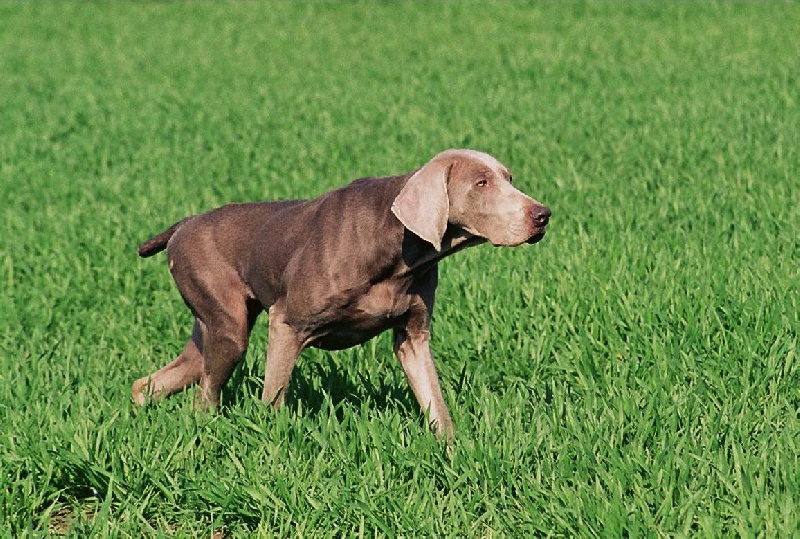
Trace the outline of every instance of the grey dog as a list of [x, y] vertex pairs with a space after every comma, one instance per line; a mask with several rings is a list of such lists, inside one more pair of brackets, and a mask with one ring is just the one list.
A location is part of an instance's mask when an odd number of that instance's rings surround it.
[[232, 204], [184, 219], [139, 246], [139, 255], [146, 258], [166, 249], [173, 281], [196, 318], [190, 339], [176, 360], [133, 384], [132, 395], [136, 403], [169, 395], [199, 382], [198, 401], [201, 406], [217, 406], [222, 389], [246, 350], [251, 329], [258, 315], [266, 309], [269, 314], [269, 338], [262, 400], [281, 407], [298, 355], [307, 345], [333, 351], [361, 344], [387, 329], [394, 330], [394, 349], [417, 400], [439, 436], [449, 436], [453, 430], [451, 418], [444, 402], [430, 346], [430, 324], [438, 278], [437, 262], [456, 251], [488, 241], [498, 247], [538, 242], [544, 236], [551, 210], [514, 187], [508, 169], [490, 155], [472, 150], [446, 150], [418, 169], [400, 176], [360, 179], [312, 200], [301, 200]]

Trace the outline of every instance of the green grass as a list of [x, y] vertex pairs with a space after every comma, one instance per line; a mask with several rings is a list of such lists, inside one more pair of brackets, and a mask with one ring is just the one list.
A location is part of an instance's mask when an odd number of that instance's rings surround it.
[[[362, 3], [3, 3], [0, 7], [0, 528], [9, 537], [50, 532], [89, 536], [252, 536], [702, 536], [786, 537], [800, 534], [800, 360], [798, 356], [800, 179], [800, 7], [783, 3], [435, 3], [382, 4]], [[300, 359], [286, 409], [272, 414], [259, 401], [267, 321], [257, 324], [250, 351], [224, 395], [227, 405], [216, 415], [193, 412], [193, 391], [139, 411], [129, 402], [130, 383], [170, 361], [186, 338], [192, 321], [170, 281], [163, 259], [138, 260], [135, 245], [181, 217], [228, 202], [316, 195], [357, 177], [405, 172], [444, 148], [464, 146], [489, 151], [511, 167], [517, 184], [554, 210], [548, 239], [533, 248], [468, 250], [443, 262], [432, 344], [458, 434], [449, 456], [428, 431], [385, 336], [356, 349], [335, 353], [306, 351]]]

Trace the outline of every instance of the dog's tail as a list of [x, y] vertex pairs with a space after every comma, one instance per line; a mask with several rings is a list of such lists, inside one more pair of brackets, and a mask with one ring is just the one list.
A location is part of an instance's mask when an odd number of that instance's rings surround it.
[[138, 248], [138, 253], [140, 257], [144, 258], [152, 256], [162, 251], [166, 248], [168, 242], [175, 232], [187, 221], [193, 217], [187, 217], [182, 220], [174, 224], [166, 230], [140, 244]]

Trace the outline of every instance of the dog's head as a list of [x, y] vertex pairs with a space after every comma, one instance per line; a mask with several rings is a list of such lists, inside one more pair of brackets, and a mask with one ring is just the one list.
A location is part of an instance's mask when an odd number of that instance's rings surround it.
[[458, 225], [470, 234], [487, 240], [495, 246], [515, 246], [524, 243], [535, 243], [543, 238], [551, 212], [549, 208], [513, 187], [509, 170], [493, 157], [481, 152], [460, 149], [443, 151], [412, 175], [394, 201], [392, 211], [407, 229], [434, 246], [437, 251], [441, 250], [441, 241], [448, 224]]

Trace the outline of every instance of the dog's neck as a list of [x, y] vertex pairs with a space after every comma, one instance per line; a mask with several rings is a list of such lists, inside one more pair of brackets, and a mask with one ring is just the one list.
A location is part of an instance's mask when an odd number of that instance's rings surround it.
[[403, 273], [414, 274], [420, 274], [424, 273], [434, 266], [442, 259], [468, 247], [484, 243], [488, 240], [472, 234], [458, 226], [450, 225], [442, 239], [440, 251], [436, 251], [429, 243], [419, 238], [408, 230], [405, 231], [403, 242], [403, 259], [408, 269]]

